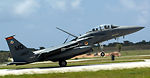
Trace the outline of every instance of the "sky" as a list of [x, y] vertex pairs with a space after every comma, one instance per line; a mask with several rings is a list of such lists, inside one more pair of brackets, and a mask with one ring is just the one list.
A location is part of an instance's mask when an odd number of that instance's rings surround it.
[[[120, 42], [127, 40], [134, 42], [142, 41], [143, 40], [150, 41], [150, 26], [149, 28], [150, 22], [150, 0], [0, 0], [0, 50], [9, 50], [6, 42], [5, 39], [7, 37], [16, 34], [15, 38], [21, 42], [28, 47], [33, 48], [38, 48], [42, 46], [46, 47], [46, 48], [62, 44], [68, 36], [68, 35], [56, 29], [56, 27], [59, 27], [72, 33], [78, 36], [101, 24], [107, 24], [122, 25], [124, 26], [129, 25], [142, 26], [147, 27], [142, 30], [133, 34], [126, 36], [125, 39], [121, 38], [117, 41]], [[111, 40], [103, 43], [107, 44], [111, 42], [116, 42], [116, 40]], [[69, 37], [70, 40], [74, 37]]]

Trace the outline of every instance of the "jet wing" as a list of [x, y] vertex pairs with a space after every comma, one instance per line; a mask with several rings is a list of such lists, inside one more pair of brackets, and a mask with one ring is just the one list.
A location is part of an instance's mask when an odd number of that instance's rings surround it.
[[88, 37], [76, 40], [77, 41], [72, 41], [61, 45], [49, 48], [41, 50], [35, 51], [33, 52], [36, 54], [49, 53], [54, 51], [57, 50], [64, 48], [68, 48], [72, 46], [73, 47], [79, 45], [79, 42], [93, 37], [93, 36], [89, 37]]
[[[57, 55], [63, 52], [74, 48], [80, 45], [78, 43], [77, 41], [72, 41], [70, 42], [69, 42], [65, 44], [63, 44], [59, 46], [49, 48], [37, 51], [32, 52], [36, 55], [37, 59], [37, 61], [43, 61], [46, 60], [44, 61], [49, 60], [49, 57]], [[52, 60], [51, 59], [51, 61], [52, 61]]]
[[36, 54], [43, 54], [44, 53], [55, 54], [59, 52], [63, 51], [63, 49], [65, 49], [75, 46], [79, 45], [78, 44], [78, 42], [77, 41], [73, 41], [71, 42], [70, 42], [57, 46], [45, 49], [36, 51], [33, 52]]
[[69, 50], [74, 48], [80, 46], [79, 42], [82, 41], [86, 40], [92, 37], [86, 37], [88, 38], [77, 39], [76, 41], [72, 41], [61, 45], [59, 46], [49, 48], [41, 50], [35, 51], [34, 50], [34, 54], [38, 55], [38, 57], [44, 58], [48, 58], [47, 57], [59, 54], [61, 52]]

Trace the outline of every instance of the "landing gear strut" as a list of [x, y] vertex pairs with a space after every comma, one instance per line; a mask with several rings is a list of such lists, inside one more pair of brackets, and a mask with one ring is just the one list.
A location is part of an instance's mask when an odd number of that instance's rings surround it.
[[100, 52], [101, 50], [100, 56], [103, 57], [105, 56], [105, 53], [103, 49], [105, 47], [99, 43], [98, 44]]
[[61, 67], [65, 67], [67, 64], [66, 60], [63, 60], [59, 61], [60, 68]]

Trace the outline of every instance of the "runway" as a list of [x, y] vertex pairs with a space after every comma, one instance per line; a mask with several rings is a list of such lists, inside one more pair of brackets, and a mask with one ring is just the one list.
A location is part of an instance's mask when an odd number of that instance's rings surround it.
[[54, 73], [58, 73], [73, 72], [88, 71], [93, 71], [108, 70], [113, 70], [122, 69], [137, 68], [146, 67], [150, 67], [150, 60], [146, 60], [145, 62], [136, 62], [120, 63], [116, 63], [102, 64], [94, 65], [78, 66], [66, 67], [50, 68], [42, 68], [26, 69], [10, 69], [12, 70], [8, 69], [4, 69], [0, 70], [0, 76], [11, 75], [15, 75], [30, 74], [41, 74]]

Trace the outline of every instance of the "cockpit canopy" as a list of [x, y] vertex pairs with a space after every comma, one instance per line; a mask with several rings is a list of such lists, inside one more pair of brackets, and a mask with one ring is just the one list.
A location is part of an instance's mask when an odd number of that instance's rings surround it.
[[103, 31], [104, 30], [117, 28], [118, 26], [113, 25], [109, 24], [102, 24], [104, 25], [99, 25], [99, 26], [92, 29], [92, 31], [99, 31], [97, 30]]

